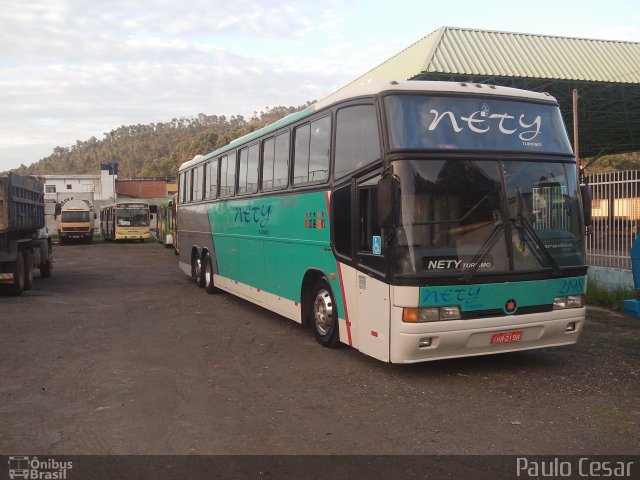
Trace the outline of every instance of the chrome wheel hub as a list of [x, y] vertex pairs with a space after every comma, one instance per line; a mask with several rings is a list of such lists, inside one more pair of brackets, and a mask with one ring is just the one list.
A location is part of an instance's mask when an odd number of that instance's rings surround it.
[[327, 335], [331, 330], [333, 323], [333, 306], [329, 292], [322, 288], [317, 294], [313, 306], [313, 315], [316, 329], [323, 335]]

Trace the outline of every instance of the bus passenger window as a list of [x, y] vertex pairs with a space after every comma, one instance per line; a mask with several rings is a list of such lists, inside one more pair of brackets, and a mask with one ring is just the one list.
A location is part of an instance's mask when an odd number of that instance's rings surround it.
[[227, 155], [221, 158], [220, 171], [220, 197], [226, 197], [232, 196], [235, 192], [235, 183], [236, 169], [235, 154], [231, 155]]
[[192, 198], [191, 183], [192, 176], [192, 172], [193, 171], [189, 170], [186, 172], [185, 189], [185, 202], [190, 202]]
[[192, 200], [195, 201], [202, 201], [203, 180], [202, 175], [203, 166], [197, 166], [192, 170], [193, 176], [192, 183], [193, 187], [193, 191]]
[[181, 172], [179, 178], [179, 189], [180, 193], [179, 197], [180, 203], [185, 203], [186, 199], [186, 183], [185, 185], [186, 176], [185, 172]]
[[378, 128], [375, 106], [371, 105], [359, 105], [340, 109], [337, 114], [336, 135], [335, 173], [333, 177], [338, 178], [369, 164], [381, 158], [380, 152]]
[[258, 164], [259, 160], [259, 148], [257, 143], [248, 148], [245, 148], [240, 151], [239, 170], [238, 187], [238, 193], [251, 193], [257, 191]]
[[275, 140], [273, 138], [266, 140], [263, 144], [263, 154], [262, 177], [262, 189], [268, 190], [273, 188], [274, 164], [274, 152]]
[[264, 141], [263, 149], [262, 186], [263, 190], [280, 189], [285, 188], [288, 183], [289, 145], [289, 132]]
[[329, 166], [329, 159], [331, 128], [331, 120], [330, 116], [326, 116], [311, 123], [297, 128], [295, 132], [294, 175], [294, 184], [298, 184], [322, 182], [328, 180]]
[[206, 176], [206, 183], [205, 194], [207, 198], [211, 199], [215, 199], [217, 196], [218, 170], [219, 161], [215, 160], [209, 163], [208, 163], [206, 167], [207, 171]]

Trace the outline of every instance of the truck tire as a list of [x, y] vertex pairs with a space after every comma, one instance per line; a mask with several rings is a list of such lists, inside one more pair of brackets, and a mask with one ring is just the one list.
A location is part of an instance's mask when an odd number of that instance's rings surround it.
[[9, 287], [9, 293], [15, 296], [19, 296], [23, 293], [24, 289], [25, 281], [25, 267], [24, 258], [22, 252], [18, 251], [15, 263], [14, 261], [12, 272], [14, 275], [13, 283]]
[[48, 253], [46, 261], [42, 262], [39, 267], [40, 271], [40, 278], [47, 278], [51, 277], [51, 271], [53, 267], [52, 249], [51, 244], [48, 244]]
[[24, 290], [29, 290], [32, 288], [34, 280], [34, 258], [33, 253], [28, 251], [24, 251], [23, 256], [25, 268], [25, 273]]
[[51, 260], [49, 259], [41, 265], [40, 266], [40, 274], [41, 278], [47, 278], [51, 277], [51, 267], [52, 269]]

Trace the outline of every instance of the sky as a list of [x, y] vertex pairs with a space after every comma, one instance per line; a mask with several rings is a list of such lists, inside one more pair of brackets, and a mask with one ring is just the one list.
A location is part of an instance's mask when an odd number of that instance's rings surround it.
[[278, 105], [294, 106], [323, 98], [430, 33], [442, 26], [640, 42], [640, 3], [636, 0], [531, 0], [523, 2], [484, 0], [450, 2], [439, 0], [186, 0], [31, 0], [27, 2], [0, 0], [0, 171], [28, 165], [51, 154], [55, 146], [70, 147], [93, 136], [103, 140], [104, 134], [122, 125], [168, 122], [174, 118], [206, 115], [248, 116]]

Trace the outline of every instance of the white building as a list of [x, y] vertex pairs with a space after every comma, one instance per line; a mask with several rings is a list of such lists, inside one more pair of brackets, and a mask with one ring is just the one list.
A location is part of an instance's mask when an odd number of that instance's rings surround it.
[[[101, 165], [100, 175], [42, 175], [38, 177], [44, 180], [46, 213], [47, 213], [47, 226], [51, 232], [57, 230], [57, 222], [54, 218], [55, 203], [63, 204], [74, 200], [84, 202], [91, 206], [95, 213], [99, 213], [100, 207], [115, 202], [115, 181], [117, 177], [117, 165]], [[98, 230], [99, 222], [94, 222], [94, 230]]]

